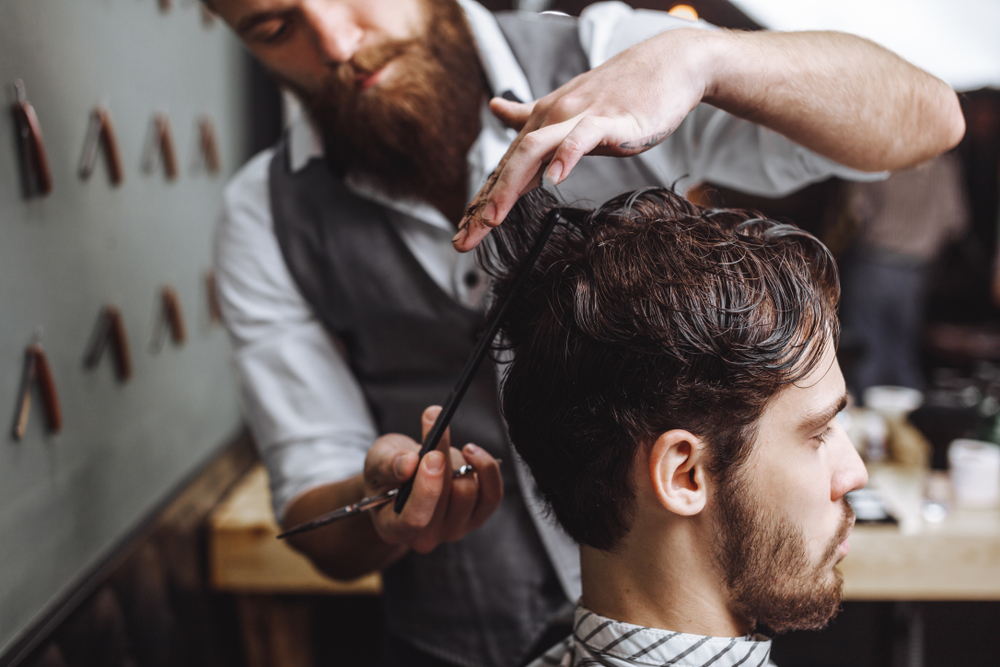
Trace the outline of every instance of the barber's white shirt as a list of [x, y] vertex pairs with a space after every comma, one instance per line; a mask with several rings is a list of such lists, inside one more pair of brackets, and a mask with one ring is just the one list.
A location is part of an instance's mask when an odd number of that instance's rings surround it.
[[[268, 185], [268, 167], [274, 151], [268, 149], [251, 160], [227, 187], [215, 241], [215, 267], [220, 303], [231, 338], [245, 412], [269, 472], [274, 509], [279, 520], [292, 500], [311, 489], [361, 472], [366, 452], [379, 435], [361, 391], [347, 364], [293, 282], [274, 235]], [[640, 157], [665, 185], [676, 183], [678, 191], [704, 180], [758, 194], [778, 196], [833, 175], [860, 180], [882, 177], [846, 169], [793, 143], [778, 134], [733, 117], [705, 104], [696, 108], [672, 136]], [[486, 282], [471, 253], [459, 255], [451, 246], [454, 228], [438, 210], [423, 202], [391, 200], [363, 182], [347, 182], [355, 193], [386, 205], [401, 237], [428, 274], [456, 300], [471, 307], [481, 306]], [[633, 10], [619, 1], [594, 5], [583, 12], [579, 25], [581, 43], [593, 66], [600, 65], [618, 52], [661, 31], [679, 27], [711, 27], [653, 11]], [[470, 22], [491, 89], [497, 95], [509, 90], [521, 100], [536, 99], [491, 13], [471, 0], [459, 0]], [[483, 106], [481, 132], [469, 154], [469, 197], [476, 193], [499, 162], [516, 133], [503, 125]], [[527, 498], [570, 600], [579, 597], [577, 558], [569, 540], [543, 517], [535, 499]], [[290, 127], [290, 156], [292, 169], [301, 169], [312, 159], [322, 157], [322, 145], [308, 121], [300, 118]]]

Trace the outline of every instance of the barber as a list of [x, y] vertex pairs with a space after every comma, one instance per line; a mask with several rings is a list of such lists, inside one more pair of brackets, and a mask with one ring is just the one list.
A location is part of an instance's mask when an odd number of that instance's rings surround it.
[[[467, 356], [483, 305], [486, 282], [468, 251], [502, 220], [518, 196], [544, 178], [567, 200], [601, 201], [636, 186], [710, 181], [774, 197], [833, 175], [860, 180], [923, 160], [956, 144], [965, 129], [955, 95], [947, 85], [868, 41], [834, 33], [734, 33], [617, 3], [596, 4], [579, 19], [491, 14], [470, 0], [210, 0], [211, 4], [280, 83], [298, 96], [307, 110], [276, 147], [254, 158], [229, 184], [216, 240], [216, 267], [221, 306], [233, 344], [246, 412], [269, 473], [276, 514], [286, 528], [415, 477], [414, 491], [402, 515], [388, 508], [299, 537], [292, 544], [335, 579], [383, 571], [387, 639], [381, 650], [383, 664], [510, 665], [520, 663], [551, 619], [580, 594], [576, 547], [538, 511], [533, 485], [508, 450], [491, 368], [479, 373], [446, 439], [417, 465], [418, 444], [437, 414], [426, 406], [443, 399]], [[452, 480], [450, 472], [469, 461], [477, 475]], [[466, 206], [480, 188], [475, 214], [463, 220]], [[628, 159], [582, 158], [587, 153]]]

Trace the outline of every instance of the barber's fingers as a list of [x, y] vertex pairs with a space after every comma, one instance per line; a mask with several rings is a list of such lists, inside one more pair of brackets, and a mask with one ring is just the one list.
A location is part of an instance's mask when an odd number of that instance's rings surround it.
[[396, 515], [392, 502], [378, 510], [379, 520], [384, 522], [379, 531], [383, 538], [390, 543], [406, 543], [410, 544], [421, 536], [432, 523], [443, 500], [446, 496], [446, 486], [450, 485], [450, 476], [446, 470], [448, 466], [445, 455], [436, 450], [424, 456], [417, 471], [411, 493], [402, 512]]
[[[449, 464], [447, 469], [448, 477], [444, 482], [444, 488], [431, 520], [425, 529], [411, 544], [412, 549], [422, 553], [429, 552], [440, 543], [459, 540], [469, 531], [468, 522], [476, 506], [479, 489], [474, 473], [453, 479], [452, 472], [466, 463], [460, 451], [450, 447], [450, 431], [446, 430], [437, 449], [444, 455]], [[424, 439], [442, 409], [434, 406], [424, 411], [422, 423]]]
[[369, 495], [377, 495], [391, 488], [397, 487], [413, 477], [416, 470], [420, 445], [410, 438], [400, 434], [388, 434], [378, 438], [366, 456], [364, 475], [366, 490]]
[[[425, 456], [417, 468], [412, 492], [402, 513], [395, 514], [391, 503], [372, 512], [376, 530], [387, 543], [406, 544], [418, 552], [427, 553], [443, 542], [454, 541], [481, 525], [498, 508], [503, 496], [503, 486], [498, 461], [476, 445], [468, 445], [461, 451], [450, 447], [450, 434], [446, 431], [437, 448]], [[417, 455], [410, 449], [418, 446], [410, 439], [399, 435], [382, 437], [375, 445], [397, 456], [395, 461], [410, 464]], [[422, 430], [425, 438], [441, 409], [433, 406], [424, 412], [422, 419]], [[457, 478], [452, 477], [454, 471], [466, 463], [472, 464], [477, 472]], [[384, 475], [388, 477], [396, 474], [395, 466], [390, 466]]]
[[[544, 173], [545, 179], [554, 184], [558, 184], [564, 181], [585, 155], [592, 153], [601, 153], [600, 148], [622, 134], [620, 126], [628, 121], [622, 119], [616, 120], [601, 116], [587, 116], [579, 120], [558, 145]], [[607, 153], [617, 153], [619, 150], [612, 150]]]
[[[371, 496], [413, 480], [411, 493], [402, 512], [397, 515], [392, 502], [376, 510], [372, 517], [377, 531], [386, 542], [394, 544], [410, 543], [421, 535], [444, 510], [439, 511], [439, 506], [446, 508], [451, 482], [451, 465], [449, 459], [449, 434], [447, 429], [436, 450], [429, 452], [420, 460], [418, 454], [420, 446], [410, 438], [397, 434], [384, 435], [376, 441], [366, 461], [365, 479]], [[422, 431], [425, 438], [441, 409], [437, 406], [426, 409], [422, 417]]]
[[[461, 451], [448, 447], [446, 456], [449, 460], [448, 473], [451, 487], [443, 491], [431, 521], [410, 544], [414, 550], [423, 553], [429, 552], [441, 543], [459, 540], [471, 531], [479, 527], [498, 508], [503, 496], [503, 486], [498, 462], [489, 453], [474, 445], [468, 444]], [[424, 412], [425, 434], [440, 411], [435, 408]], [[454, 471], [467, 463], [471, 464], [476, 471], [456, 478], [451, 477]]]
[[[444, 430], [435, 450], [442, 454], [445, 464], [445, 475], [442, 487], [442, 504], [446, 505], [449, 499], [452, 482], [452, 473], [455, 468], [460, 467], [463, 463], [461, 456], [456, 456], [457, 452], [450, 447], [450, 426]], [[441, 406], [430, 406], [422, 413], [422, 439], [426, 439], [442, 410]], [[436, 510], [437, 515], [442, 513]]]
[[[460, 540], [469, 530], [468, 521], [475, 507], [478, 493], [478, 486], [473, 473], [457, 478], [453, 478], [448, 495], [442, 497], [431, 522], [418, 539], [411, 544], [417, 552], [428, 552], [441, 543]], [[465, 460], [458, 449], [450, 449], [451, 469], [456, 469], [464, 464]]]
[[[451, 501], [452, 483], [452, 460], [450, 444], [450, 429], [446, 429], [435, 449], [425, 455], [425, 459], [431, 456], [440, 457], [444, 464], [443, 477], [436, 483], [439, 490], [437, 501], [428, 516], [425, 506], [417, 516], [421, 522], [421, 530], [410, 543], [411, 548], [421, 553], [427, 553], [443, 540], [442, 537], [444, 520]], [[422, 437], [425, 441], [442, 408], [439, 406], [430, 406], [423, 412], [421, 420]], [[409, 503], [402, 514], [406, 514]]]
[[474, 530], [484, 523], [500, 505], [504, 495], [502, 478], [499, 462], [483, 449], [472, 444], [468, 444], [463, 448], [462, 452], [466, 460], [474, 466], [476, 470], [477, 492], [475, 505], [467, 521], [467, 530]]
[[587, 153], [615, 154], [621, 151], [617, 148], [603, 149], [607, 144], [615, 142], [634, 125], [629, 118], [616, 119], [600, 116], [577, 116], [567, 120], [542, 127], [519, 136], [511, 146], [494, 175], [476, 198], [475, 212], [462, 221], [460, 231], [453, 242], [457, 250], [465, 252], [475, 248], [494, 226], [500, 225], [521, 196], [539, 185], [543, 171], [547, 180], [556, 184], [563, 182]]
[[492, 228], [500, 224], [521, 195], [537, 186], [544, 165], [563, 139], [569, 134], [576, 120], [570, 120], [548, 126], [520, 135], [511, 146], [492, 177], [477, 196], [471, 208], [476, 211], [462, 220], [459, 232], [453, 241], [455, 248], [462, 252], [470, 251], [487, 235]]
[[507, 126], [520, 131], [530, 119], [536, 103], [524, 103], [511, 101], [500, 97], [491, 98], [489, 105], [492, 112], [499, 120]]
[[[461, 451], [454, 448], [450, 450], [453, 470], [466, 463], [472, 464], [476, 472], [453, 479], [449, 495], [441, 501], [430, 524], [411, 545], [417, 552], [427, 552], [444, 542], [457, 541], [483, 524], [499, 506], [503, 497], [503, 486], [498, 461], [479, 447], [468, 443]], [[441, 512], [442, 506], [446, 504], [445, 511]]]

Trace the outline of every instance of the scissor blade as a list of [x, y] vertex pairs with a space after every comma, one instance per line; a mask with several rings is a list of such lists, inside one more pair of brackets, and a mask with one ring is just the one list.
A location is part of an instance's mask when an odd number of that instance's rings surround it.
[[356, 515], [387, 503], [398, 494], [400, 489], [396, 488], [378, 496], [364, 498], [356, 503], [334, 510], [279, 534], [276, 538], [283, 539], [304, 532], [310, 531], [341, 519]]

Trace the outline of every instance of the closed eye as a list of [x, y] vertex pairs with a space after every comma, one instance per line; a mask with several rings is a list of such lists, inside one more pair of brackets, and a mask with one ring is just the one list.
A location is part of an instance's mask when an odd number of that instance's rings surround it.
[[828, 425], [824, 430], [812, 437], [817, 443], [822, 444], [826, 442], [832, 433], [833, 429], [833, 425]]
[[247, 40], [268, 44], [275, 44], [280, 42], [290, 34], [291, 30], [291, 20], [286, 18], [276, 18], [265, 22], [255, 27], [253, 31], [247, 35]]
[[831, 429], [837, 425], [837, 415], [848, 406], [846, 391], [839, 400], [803, 419], [799, 427], [801, 435], [820, 444], [829, 437]]
[[246, 17], [237, 24], [237, 32], [246, 42], [265, 44], [273, 44], [281, 41], [288, 36], [294, 28], [294, 15], [288, 12], [263, 12]]

